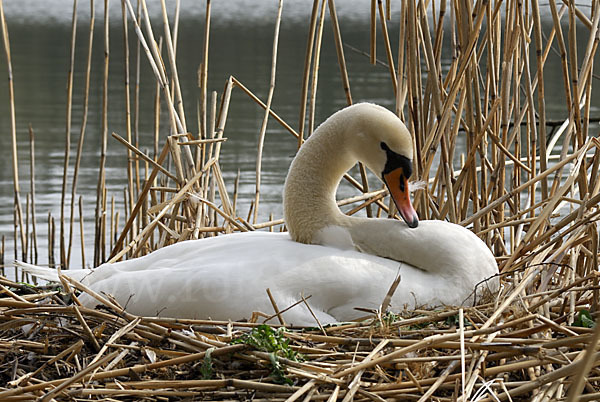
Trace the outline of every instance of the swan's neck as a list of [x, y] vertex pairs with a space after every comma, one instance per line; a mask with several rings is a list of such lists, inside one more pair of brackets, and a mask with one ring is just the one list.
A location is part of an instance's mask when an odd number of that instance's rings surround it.
[[339, 225], [348, 218], [338, 209], [335, 197], [336, 191], [343, 174], [353, 166], [357, 160], [352, 149], [352, 143], [346, 127], [341, 127], [339, 120], [335, 125], [325, 123], [314, 133], [312, 138], [302, 146], [291, 165], [285, 185], [284, 196], [284, 211], [287, 228], [294, 240], [305, 243], [313, 243], [315, 234], [322, 228], [332, 225]]

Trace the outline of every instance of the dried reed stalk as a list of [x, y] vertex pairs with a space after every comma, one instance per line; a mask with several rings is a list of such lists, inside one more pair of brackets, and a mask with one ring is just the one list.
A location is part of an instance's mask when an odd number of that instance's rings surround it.
[[[200, 138], [204, 139], [208, 138], [207, 127], [207, 104], [208, 82], [207, 84], [208, 76], [208, 58], [209, 54], [210, 32], [211, 8], [211, 0], [207, 0], [206, 3], [205, 19], [203, 48], [202, 57], [202, 62], [199, 68], [200, 72], [199, 85], [200, 89], [199, 112], [199, 128]], [[204, 159], [199, 162], [204, 164]]]
[[32, 253], [33, 255], [30, 261], [37, 265], [38, 262], [38, 249], [37, 230], [36, 207], [35, 201], [36, 197], [35, 186], [35, 138], [34, 131], [31, 125], [29, 125], [30, 156], [30, 183], [31, 205], [31, 211], [32, 217], [31, 221], [32, 233]]
[[[73, 235], [74, 215], [76, 192], [84, 141], [89, 107], [89, 94], [91, 71], [91, 66], [93, 43], [93, 37], [95, 21], [95, 11], [94, 0], [90, 0], [90, 16], [87, 57], [85, 83], [83, 98], [83, 113], [78, 142], [72, 182], [69, 233], [69, 239], [67, 257], [67, 265], [70, 263]], [[82, 262], [86, 260], [82, 254]], [[83, 231], [80, 231], [82, 239], [83, 237]], [[84, 253], [83, 246], [81, 252]], [[80, 212], [80, 219], [82, 219]]]
[[104, 0], [104, 57], [103, 80], [102, 110], [101, 125], [101, 140], [99, 170], [96, 197], [95, 224], [95, 238], [94, 265], [97, 266], [104, 261], [105, 245], [105, 239], [103, 227], [106, 200], [105, 173], [108, 133], [108, 82], [110, 53], [109, 38], [109, 0]]
[[[17, 363], [18, 376], [0, 388], [0, 398], [23, 396], [51, 397], [61, 390], [70, 394], [103, 397], [122, 395], [141, 397], [145, 391], [186, 392], [212, 399], [232, 397], [231, 389], [255, 389], [268, 398], [278, 397], [296, 399], [315, 389], [326, 399], [336, 395], [349, 399], [354, 395], [371, 395], [371, 399], [450, 399], [462, 396], [455, 386], [460, 377], [458, 349], [465, 347], [464, 362], [475, 362], [477, 356], [486, 356], [473, 367], [481, 367], [478, 376], [470, 374], [473, 398], [484, 396], [491, 400], [522, 396], [553, 382], [560, 381], [566, 386], [561, 391], [554, 389], [551, 394], [557, 399], [566, 392], [579, 395], [579, 389], [569, 387], [569, 376], [580, 378], [589, 371], [590, 363], [600, 361], [600, 354], [591, 351], [599, 332], [568, 325], [561, 313], [552, 313], [548, 307], [560, 306], [574, 288], [564, 288], [566, 277], [552, 285], [551, 294], [538, 314], [522, 315], [521, 311], [508, 310], [504, 316], [497, 314], [497, 301], [465, 309], [464, 329], [458, 328], [446, 319], [457, 316], [457, 310], [403, 312], [401, 317], [382, 322], [381, 317], [373, 316], [364, 321], [326, 329], [326, 334], [305, 327], [302, 331], [287, 330], [284, 334], [293, 349], [304, 354], [303, 363], [279, 357], [285, 376], [295, 381], [296, 386], [278, 385], [268, 374], [269, 354], [231, 341], [258, 325], [245, 322], [222, 322], [134, 316], [123, 311], [121, 307], [77, 282], [65, 277], [67, 287], [73, 286], [96, 297], [107, 308], [102, 310], [64, 306], [48, 296], [47, 290], [28, 288], [0, 277], [1, 285], [15, 289], [0, 298], [0, 349], [17, 348], [25, 352], [44, 352], [32, 368]], [[507, 305], [519, 295], [536, 296], [532, 291], [543, 278], [537, 269], [513, 287], [507, 286], [498, 297]], [[46, 324], [26, 340], [5, 338], [28, 322], [35, 322], [46, 316]], [[240, 378], [212, 379], [222, 370], [228, 370], [235, 364], [245, 366]], [[208, 361], [212, 362], [208, 378], [198, 379], [191, 365]], [[80, 337], [87, 337], [92, 333], [101, 348], [95, 350], [81, 342]], [[65, 335], [53, 329], [60, 320], [70, 322], [71, 331]], [[587, 376], [587, 383], [595, 387], [600, 379], [593, 374]], [[594, 281], [593, 274], [580, 283], [582, 290]], [[528, 367], [540, 373], [531, 381], [527, 375]], [[113, 382], [116, 377], [133, 376], [131, 381], [120, 379], [119, 387]], [[94, 392], [82, 385], [95, 380]], [[406, 358], [400, 357], [412, 350], [418, 355]], [[178, 373], [178, 380], [168, 380], [171, 373]], [[591, 398], [594, 391], [582, 389]], [[109, 364], [121, 355], [116, 365]], [[48, 343], [47, 336], [57, 341]], [[79, 369], [75, 361], [83, 363]]]
[[[21, 205], [18, 166], [18, 158], [16, 132], [16, 119], [15, 112], [14, 89], [12, 66], [9, 36], [2, 1], [0, 0], [0, 21], [7, 65], [8, 81], [10, 120], [11, 140], [13, 180], [14, 202], [16, 212], [14, 224], [17, 229], [20, 236], [20, 240], [22, 253], [22, 257], [25, 261], [27, 258], [25, 247], [26, 242], [24, 229], [22, 208]], [[16, 241], [18, 236], [15, 236], [15, 253], [17, 253]]]
[[[185, 117], [178, 74], [176, 66], [175, 53], [176, 46], [172, 37], [167, 16], [166, 5], [164, 0], [161, 0], [161, 5], [163, 20], [163, 24], [170, 66], [173, 79], [173, 87], [175, 91], [174, 104], [176, 105], [178, 116], [181, 121], [181, 133], [187, 132]], [[144, 6], [145, 8], [145, 2], [143, 2]]]
[[70, 53], [70, 62], [67, 75], [67, 85], [66, 124], [64, 160], [61, 199], [60, 228], [60, 239], [61, 267], [68, 269], [67, 246], [65, 236], [65, 207], [67, 187], [69, 162], [70, 158], [72, 110], [73, 81], [75, 58], [76, 32], [77, 30], [77, 0], [73, 0]]
[[298, 148], [301, 146], [304, 139], [304, 130], [306, 119], [306, 111], [308, 95], [309, 81], [311, 60], [313, 55], [313, 49], [315, 41], [315, 37], [317, 20], [317, 16], [319, 0], [313, 0], [313, 4], [309, 27], [309, 36], [307, 42], [304, 65], [303, 77], [301, 95], [299, 125]]
[[[125, 2], [121, 1], [123, 37], [124, 64], [123, 62], [125, 106], [125, 127], [127, 142], [132, 143], [131, 111], [130, 86], [130, 63], [129, 40], [127, 16], [127, 12]], [[134, 186], [134, 182], [139, 183], [139, 170], [136, 169], [136, 177], [134, 181], [134, 161], [131, 152], [128, 148], [127, 153], [127, 167], [128, 189], [128, 195], [130, 200], [134, 200], [136, 192]], [[139, 184], [137, 189], [139, 190]]]
[[328, 0], [329, 11], [334, 35], [337, 54], [342, 80], [344, 91], [346, 96], [347, 104], [350, 105], [353, 103], [351, 94], [350, 89], [350, 85], [346, 65], [344, 54], [343, 45], [335, 4], [335, 0]]
[[265, 114], [262, 123], [259, 135], [258, 144], [256, 168], [255, 191], [254, 208], [253, 223], [256, 223], [258, 216], [260, 193], [261, 178], [262, 158], [263, 149], [267, 126], [271, 106], [275, 87], [276, 74], [277, 56], [279, 37], [279, 31], [283, 6], [283, 1], [279, 0], [274, 36], [271, 67], [271, 76], [268, 94], [267, 98]]
[[325, 0], [322, 0], [319, 13], [319, 19], [317, 31], [317, 35], [315, 41], [314, 61], [313, 64], [310, 94], [309, 129], [309, 136], [314, 130], [315, 124], [316, 102], [319, 66], [323, 32], [325, 19], [325, 9], [326, 5]]

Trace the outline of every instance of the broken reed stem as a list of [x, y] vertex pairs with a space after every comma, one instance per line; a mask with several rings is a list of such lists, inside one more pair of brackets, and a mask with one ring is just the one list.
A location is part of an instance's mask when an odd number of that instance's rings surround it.
[[[125, 146], [128, 150], [128, 152], [132, 152], [136, 154], [140, 158], [159, 170], [168, 177], [177, 182], [177, 177], [171, 173], [162, 166], [153, 160], [148, 156], [133, 145], [127, 140], [117, 134], [113, 132], [111, 136]], [[180, 146], [184, 143], [179, 143]], [[187, 143], [190, 144], [190, 142]]]
[[49, 211], [48, 216], [48, 263], [49, 267], [54, 268], [55, 266], [54, 249], [55, 237], [55, 230], [54, 219]]
[[[116, 256], [121, 249], [124, 241], [132, 227], [133, 221], [146, 202], [147, 195], [159, 171], [158, 167], [155, 166], [149, 178], [147, 179], [144, 187], [140, 193], [138, 200], [130, 215], [128, 220], [114, 246], [109, 258], [109, 262], [114, 262], [120, 260]], [[161, 165], [166, 158], [169, 149], [167, 144], [165, 144], [161, 153], [157, 160], [157, 165]]]
[[281, 325], [285, 326], [286, 324], [283, 318], [272, 294], [270, 289], [268, 288], [267, 287], [266, 291], [275, 313]]
[[[255, 102], [264, 109], [267, 110], [267, 105], [263, 102], [251, 91], [247, 88], [239, 81], [234, 77], [230, 77], [232, 84], [239, 88], [251, 98]], [[272, 117], [279, 123], [291, 134], [297, 138], [301, 138], [298, 132], [297, 132], [278, 115], [271, 109], [269, 109], [269, 113], [271, 117]], [[229, 88], [229, 83], [227, 87]]]
[[82, 265], [81, 266], [82, 270], [86, 268], [85, 249], [84, 230], [84, 226], [83, 202], [82, 196], [80, 196], [79, 199], [79, 216], [80, 220], [79, 222], [80, 236], [81, 258]]
[[[30, 261], [35, 264], [39, 263], [38, 262], [38, 250], [37, 229], [36, 210], [35, 201], [36, 197], [35, 186], [35, 137], [33, 128], [30, 123], [29, 128], [30, 152], [30, 182], [31, 204], [31, 211], [32, 217], [31, 221], [32, 233], [32, 251], [33, 257]], [[3, 262], [0, 262], [1, 263], [3, 266]]]
[[271, 72], [271, 76], [265, 114], [262, 123], [259, 135], [258, 144], [256, 169], [255, 193], [253, 223], [257, 222], [259, 206], [261, 179], [262, 157], [263, 149], [267, 126], [272, 101], [275, 87], [278, 45], [279, 41], [279, 33], [283, 4], [283, 0], [279, 0], [277, 15], [275, 26], [272, 54]]
[[[116, 251], [120, 248], [119, 244], [123, 242], [124, 235], [127, 231], [124, 229], [114, 249], [110, 259], [110, 262], [118, 261], [128, 249], [134, 245], [137, 245], [137, 252], [138, 254], [145, 243], [152, 229], [167, 212], [172, 207], [178, 204], [187, 193], [190, 188], [199, 180], [212, 164], [210, 161], [206, 166], [199, 170], [193, 178], [175, 194], [173, 198], [169, 201], [167, 205], [163, 207], [154, 219], [133, 239], [127, 247], [117, 253]], [[130, 225], [131, 217], [130, 220], [126, 226]], [[136, 208], [141, 204], [138, 200], [138, 204]], [[165, 150], [168, 150], [167, 146], [165, 146]]]
[[0, 271], [2, 276], [6, 275], [5, 274], [5, 235], [2, 235], [1, 241], [0, 244]]
[[30, 206], [30, 202], [31, 194], [27, 192], [26, 197], [25, 219], [25, 237], [26, 241], [25, 246], [25, 252], [24, 254], [30, 258], [32, 258], [28, 256], [30, 248], [29, 237], [29, 228]]

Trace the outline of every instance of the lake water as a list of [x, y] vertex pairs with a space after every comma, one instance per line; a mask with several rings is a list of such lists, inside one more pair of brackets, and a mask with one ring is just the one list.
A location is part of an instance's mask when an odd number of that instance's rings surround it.
[[[23, 209], [29, 190], [29, 155], [28, 124], [32, 125], [35, 135], [36, 212], [38, 224], [39, 263], [47, 262], [47, 221], [49, 211], [57, 220], [60, 215], [60, 206], [66, 122], [66, 87], [69, 56], [72, 3], [66, 0], [11, 0], [4, 3], [11, 43], [16, 107], [20, 178]], [[270, 76], [272, 44], [277, 2], [260, 0], [213, 1], [209, 66], [209, 90], [221, 92], [227, 78], [233, 75], [262, 99], [266, 99]], [[293, 127], [298, 127], [301, 81], [312, 0], [284, 2], [273, 109]], [[254, 196], [254, 174], [257, 140], [264, 112], [237, 88], [234, 93], [224, 136], [229, 139], [222, 147], [221, 163], [231, 192], [237, 170], [241, 171], [239, 210], [244, 217]], [[84, 196], [86, 249], [90, 251], [93, 244], [93, 221], [100, 145], [103, 56], [102, 20], [103, 14], [102, 1], [97, 1], [94, 53], [88, 122], [77, 194]], [[177, 61], [189, 129], [196, 134], [197, 70], [201, 59], [204, 24], [204, 1], [182, 0]], [[270, 119], [264, 151], [260, 215], [263, 221], [272, 213], [281, 218], [281, 192], [287, 169], [296, 149], [296, 140], [274, 121]], [[0, 233], [6, 236], [6, 263], [10, 264], [15, 256], [13, 249], [13, 196], [10, 128], [7, 82], [3, 77], [0, 81]], [[375, 102], [394, 109], [395, 101], [387, 67], [370, 65], [365, 55], [345, 48], [353, 100]], [[111, 2], [109, 105], [109, 131], [124, 135], [123, 51], [120, 0]], [[317, 113], [317, 123], [346, 104], [341, 83], [330, 23], [326, 22], [320, 67]], [[71, 161], [70, 178], [81, 124], [89, 16], [89, 1], [79, 1], [76, 60], [74, 76]], [[370, 2], [363, 0], [337, 1], [344, 43], [368, 52]], [[152, 152], [154, 79], [145, 58], [141, 61], [140, 112], [139, 132], [141, 148]], [[124, 173], [126, 149], [109, 137], [107, 167], [107, 187], [120, 206], [127, 177]], [[551, 55], [549, 61], [557, 67], [545, 70], [546, 92], [553, 95], [547, 99], [547, 114], [552, 118], [564, 117], [562, 78], [557, 56]], [[155, 26], [155, 35], [163, 29], [159, 16], [160, 1], [148, 1]], [[397, 13], [393, 14], [389, 27], [394, 53], [398, 48]], [[0, 77], [7, 76], [5, 58], [3, 53], [0, 59]], [[379, 31], [378, 58], [386, 60]], [[74, 266], [79, 263], [78, 239], [73, 250]], [[162, 121], [162, 135], [167, 135], [167, 119]], [[73, 239], [80, 237], [76, 226]], [[345, 189], [343, 194], [351, 194], [353, 190]], [[135, 64], [132, 51], [132, 72]], [[175, 2], [169, 1], [169, 11]]]

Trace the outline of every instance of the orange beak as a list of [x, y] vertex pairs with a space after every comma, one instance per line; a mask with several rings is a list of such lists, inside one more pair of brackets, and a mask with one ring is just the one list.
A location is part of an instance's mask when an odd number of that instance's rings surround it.
[[414, 228], [418, 226], [418, 216], [411, 203], [409, 195], [409, 187], [407, 178], [403, 175], [403, 170], [401, 167], [383, 174], [383, 179], [400, 214], [403, 219], [410, 228]]

